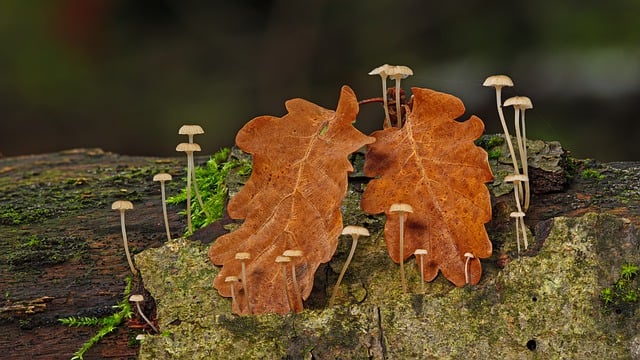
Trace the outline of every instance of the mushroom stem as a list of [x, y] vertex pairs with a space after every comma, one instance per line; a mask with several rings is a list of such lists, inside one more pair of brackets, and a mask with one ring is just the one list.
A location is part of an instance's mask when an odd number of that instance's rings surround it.
[[389, 114], [387, 92], [386, 81], [387, 75], [383, 75], [381, 76], [382, 80], [383, 99], [383, 103], [385, 114], [385, 118], [383, 126], [383, 128], [387, 128], [391, 127], [391, 123]]
[[[504, 132], [505, 136], [514, 168], [514, 173], [519, 175], [519, 168], [517, 164], [517, 161], [508, 128], [507, 127], [502, 108], [501, 101], [501, 87], [496, 87], [496, 96], [497, 108], [502, 127]], [[521, 184], [517, 186], [521, 189]]]
[[203, 201], [200, 195], [196, 177], [194, 158], [193, 153], [189, 153], [188, 155], [188, 159], [191, 163], [193, 181], [194, 188], [196, 196], [202, 210], [205, 214], [205, 215], [208, 219], [212, 219], [209, 212], [204, 205]]
[[340, 273], [336, 284], [332, 292], [332, 295], [329, 302], [329, 306], [333, 306], [336, 297], [342, 280], [345, 273], [352, 259], [356, 249], [359, 235], [353, 233], [352, 238], [352, 244], [350, 252], [342, 269]]
[[125, 217], [124, 210], [120, 210], [121, 223], [121, 227], [126, 257], [131, 270], [134, 275], [137, 275], [137, 270], [133, 264], [131, 256], [129, 250], [128, 246], [128, 242], [125, 225]]
[[236, 276], [228, 276], [224, 279], [226, 283], [230, 283], [230, 288], [232, 300], [232, 306], [233, 308], [233, 304], [237, 304], [239, 309], [240, 307], [241, 306], [237, 303], [235, 293], [235, 284], [238, 280], [238, 277]]
[[470, 283], [470, 279], [469, 264], [470, 259], [474, 258], [476, 257], [472, 254], [467, 252], [463, 255], [466, 257], [465, 266], [465, 284], [469, 284]]
[[415, 256], [420, 258], [420, 265], [421, 285], [421, 293], [424, 293], [425, 289], [424, 288], [424, 256], [428, 253], [427, 250], [423, 249], [417, 249], [414, 253]]
[[301, 290], [298, 283], [297, 279], [296, 270], [296, 258], [302, 257], [303, 253], [304, 252], [300, 250], [290, 249], [283, 252], [283, 256], [291, 257], [291, 265], [292, 279], [294, 287], [294, 291], [296, 296], [296, 299], [294, 311], [297, 312], [304, 310], [303, 300], [302, 297]]
[[[525, 123], [525, 109], [523, 109], [521, 113], [522, 129], [522, 138], [523, 146], [522, 150], [524, 155], [521, 156], [522, 166], [524, 175], [528, 178], [528, 160], [527, 141]], [[525, 190], [524, 211], [526, 212], [530, 205], [530, 182], [529, 180], [525, 182]]]
[[400, 86], [401, 78], [396, 76], [395, 81], [395, 89], [396, 107], [397, 127], [400, 128], [402, 127], [402, 116], [400, 100]]
[[250, 254], [246, 252], [240, 252], [235, 254], [235, 259], [241, 261], [241, 274], [243, 287], [245, 294], [247, 310], [250, 314], [252, 313], [250, 299], [248, 283], [246, 271], [246, 260], [250, 259]]
[[170, 241], [171, 239], [170, 227], [169, 226], [167, 210], [166, 201], [166, 197], [165, 186], [164, 182], [161, 182], [161, 194], [163, 210], [163, 216], [165, 224], [165, 228], [167, 236], [167, 240]]
[[282, 268], [283, 280], [283, 289], [285, 293], [287, 300], [290, 311], [294, 309], [292, 301], [290, 295], [289, 295], [287, 278], [286, 271], [286, 264], [292, 260], [288, 257], [284, 256], [279, 256], [276, 258], [276, 262], [281, 264]]
[[[520, 160], [523, 167], [523, 172], [525, 172], [525, 177], [527, 172], [524, 164], [526, 163], [526, 155], [524, 147], [527, 146], [523, 142], [522, 134], [520, 128], [520, 110], [517, 106], [514, 109], [515, 118], [515, 122], [514, 120], [515, 126], [516, 136], [518, 144], [518, 148], [520, 156]], [[520, 201], [524, 201], [524, 192], [529, 191], [528, 190], [528, 181], [525, 181], [525, 191], [521, 191], [519, 192], [519, 196]], [[521, 190], [523, 189], [519, 181], [518, 183], [518, 187]]]
[[399, 215], [399, 219], [400, 223], [399, 228], [400, 237], [399, 241], [400, 245], [399, 252], [400, 267], [402, 288], [403, 292], [407, 293], [407, 288], [405, 275], [404, 268], [404, 230], [405, 214], [401, 212]]
[[152, 322], [146, 317], [141, 308], [140, 303], [141, 302], [136, 302], [136, 306], [138, 311], [140, 315], [151, 328], [157, 333], [159, 333], [158, 329], [154, 326]]
[[191, 173], [192, 169], [191, 167], [191, 163], [189, 160], [189, 153], [187, 153], [188, 164], [187, 171], [187, 202], [186, 206], [187, 214], [187, 224], [188, 232], [189, 234], [193, 233], [191, 213]]

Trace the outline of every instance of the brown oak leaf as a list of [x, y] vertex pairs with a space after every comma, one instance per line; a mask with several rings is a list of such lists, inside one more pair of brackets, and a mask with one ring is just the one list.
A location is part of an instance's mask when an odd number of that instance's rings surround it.
[[[237, 134], [236, 143], [239, 148], [253, 155], [253, 170], [250, 178], [240, 192], [230, 200], [227, 210], [232, 219], [246, 219], [238, 229], [217, 239], [208, 251], [212, 263], [223, 266], [213, 283], [221, 296], [230, 297], [233, 283], [235, 298], [232, 306], [233, 312], [240, 314], [276, 312], [282, 314], [301, 310], [301, 301], [297, 298], [291, 275], [291, 264], [285, 265], [287, 283], [285, 289], [282, 265], [275, 263], [275, 259], [288, 249], [303, 250], [302, 258], [292, 259], [301, 297], [307, 299], [311, 292], [315, 273], [319, 265], [329, 261], [335, 252], [342, 227], [341, 203], [346, 193], [348, 182], [347, 173], [353, 170], [347, 155], [376, 140], [363, 134], [353, 127], [358, 109], [355, 93], [344, 85], [335, 113], [300, 98], [285, 102], [288, 113], [284, 117], [260, 116], [247, 123]], [[237, 252], [248, 252], [251, 258], [246, 261], [246, 284], [224, 282], [227, 276], [241, 277], [241, 261], [234, 259]], [[250, 305], [247, 309], [247, 290]]]
[[[485, 183], [493, 179], [486, 151], [474, 145], [474, 140], [480, 137], [484, 130], [484, 123], [476, 115], [463, 122], [454, 121], [466, 111], [461, 100], [451, 95], [427, 89], [413, 88], [413, 107], [402, 129], [390, 128], [372, 133], [377, 141], [368, 146], [364, 169], [366, 175], [374, 178], [368, 185], [363, 195], [361, 206], [364, 211], [373, 214], [385, 212], [387, 219], [385, 227], [385, 238], [390, 256], [394, 262], [399, 263], [412, 255], [416, 249], [426, 249], [423, 274], [426, 281], [434, 280], [440, 269], [444, 276], [457, 286], [465, 286], [465, 253], [471, 253], [476, 257], [470, 261], [469, 283], [477, 284], [481, 275], [481, 265], [479, 259], [491, 256], [492, 247], [484, 226], [491, 218], [490, 196]], [[413, 207], [414, 213], [408, 214], [405, 222], [403, 259], [399, 259], [399, 216], [388, 211], [393, 203], [407, 203]]]

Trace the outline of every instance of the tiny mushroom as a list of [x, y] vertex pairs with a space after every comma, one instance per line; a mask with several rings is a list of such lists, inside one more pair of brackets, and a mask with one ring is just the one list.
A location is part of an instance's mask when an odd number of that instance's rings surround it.
[[520, 252], [520, 227], [522, 230], [523, 238], [525, 250], [528, 248], [528, 244], [525, 224], [524, 223], [524, 219], [525, 213], [521, 211], [510, 212], [510, 217], [516, 219], [515, 228], [516, 226], [517, 242], [517, 247], [518, 255]]
[[345, 227], [342, 232], [342, 235], [350, 235], [352, 238], [352, 244], [350, 252], [342, 269], [339, 276], [336, 284], [332, 292], [332, 295], [330, 299], [329, 304], [331, 306], [333, 305], [341, 282], [346, 271], [352, 259], [356, 249], [357, 245], [358, 238], [361, 236], [370, 236], [369, 232], [366, 228], [359, 226], [350, 225]]
[[193, 139], [194, 135], [203, 134], [204, 134], [204, 131], [201, 126], [197, 125], [184, 125], [182, 126], [181, 126], [178, 133], [181, 135], [187, 135], [189, 139], [189, 143], [193, 143]]
[[514, 174], [505, 176], [504, 181], [507, 182], [514, 182], [514, 195], [516, 203], [517, 211], [510, 214], [510, 216], [516, 218], [516, 228], [518, 248], [518, 253], [520, 252], [518, 227], [521, 226], [525, 247], [525, 251], [528, 247], [526, 229], [523, 218], [525, 214], [522, 209], [519, 198], [518, 189], [515, 185], [521, 182], [528, 181], [528, 177], [524, 175], [520, 174]]
[[[512, 87], [513, 85], [511, 78], [505, 75], [494, 75], [486, 78], [482, 86], [489, 87], [494, 87], [496, 92], [496, 99], [497, 109], [503, 130], [505, 135], [505, 139], [507, 143], [514, 168], [514, 173], [519, 175], [519, 170], [515, 153], [509, 132], [504, 116], [502, 109], [501, 92], [502, 88], [506, 86]], [[519, 184], [519, 188], [521, 189], [521, 185]]]
[[280, 264], [282, 265], [283, 283], [283, 287], [287, 300], [290, 310], [294, 309], [289, 293], [288, 288], [288, 284], [286, 272], [286, 267], [287, 263], [291, 262], [291, 258], [286, 256], [280, 256], [276, 257], [275, 262]]
[[161, 186], [161, 195], [165, 228], [167, 236], [167, 240], [170, 241], [171, 237], [168, 219], [166, 203], [165, 182], [172, 180], [172, 176], [167, 173], [160, 173], [153, 176], [153, 181], [159, 181]]
[[475, 257], [472, 253], [468, 252], [466, 252], [465, 254], [464, 252], [464, 257], [466, 257], [465, 266], [465, 283], [468, 284], [469, 284], [470, 280], [470, 276], [469, 265], [470, 259], [476, 258]]
[[411, 75], [413, 75], [413, 71], [409, 67], [400, 65], [398, 66], [393, 66], [386, 72], [390, 78], [395, 80], [395, 92], [397, 124], [398, 129], [402, 127], [402, 114], [400, 100], [400, 83], [401, 79], [404, 79]]
[[402, 288], [405, 293], [407, 288], [404, 270], [404, 225], [406, 218], [406, 214], [413, 213], [413, 209], [411, 205], [403, 203], [395, 203], [390, 206], [389, 212], [394, 214], [398, 214], [399, 218], [399, 257], [401, 277]]
[[[525, 119], [525, 113], [526, 109], [532, 109], [533, 107], [531, 100], [525, 96], [516, 96], [508, 99], [504, 102], [504, 106], [514, 106], [515, 119], [514, 119], [521, 163], [524, 175], [528, 177], [528, 167]], [[530, 202], [530, 185], [528, 180], [524, 182], [525, 187], [524, 192], [524, 212], [528, 210]]]
[[246, 261], [251, 258], [250, 253], [246, 252], [239, 252], [235, 254], [235, 259], [241, 261], [241, 276], [243, 288], [245, 293], [246, 303], [247, 308], [250, 314], [252, 313], [250, 303], [251, 305], [246, 272]]
[[144, 296], [140, 294], [134, 294], [130, 296], [129, 301], [134, 302], [136, 305], [138, 312], [145, 322], [157, 333], [159, 332], [158, 330], [148, 318], [146, 317], [141, 308], [140, 303], [144, 301]]
[[193, 230], [191, 220], [191, 183], [192, 175], [193, 167], [192, 169], [193, 164], [191, 160], [193, 155], [193, 152], [197, 151], [201, 151], [200, 145], [193, 143], [181, 143], [176, 146], [176, 151], [183, 152], [187, 154], [188, 165], [187, 170], [187, 222], [188, 232], [192, 234]]
[[133, 205], [130, 201], [122, 200], [116, 200], [112, 205], [112, 210], [120, 210], [121, 227], [125, 252], [130, 268], [133, 274], [137, 276], [137, 269], [134, 267], [129, 250], [127, 237], [125, 225], [125, 211], [128, 210], [133, 209]]
[[230, 283], [231, 295], [232, 299], [232, 303], [236, 303], [235, 290], [235, 283], [237, 283], [238, 279], [238, 277], [237, 276], [229, 276], [225, 277], [225, 283]]
[[428, 254], [427, 250], [425, 249], [416, 249], [414, 253], [414, 255], [420, 259], [420, 265], [421, 285], [421, 292], [425, 293], [424, 292], [424, 256]]
[[292, 279], [293, 281], [294, 289], [296, 296], [296, 307], [294, 311], [298, 312], [303, 310], [303, 304], [301, 290], [298, 283], [296, 273], [296, 259], [303, 256], [303, 250], [298, 250], [291, 249], [284, 251], [282, 255], [292, 258], [291, 265]]
[[388, 75], [388, 72], [391, 66], [387, 64], [378, 67], [374, 69], [367, 74], [372, 75], [380, 75], [382, 80], [383, 103], [385, 114], [385, 120], [383, 126], [385, 128], [391, 127], [391, 125], [388, 108], [387, 92], [386, 83]]

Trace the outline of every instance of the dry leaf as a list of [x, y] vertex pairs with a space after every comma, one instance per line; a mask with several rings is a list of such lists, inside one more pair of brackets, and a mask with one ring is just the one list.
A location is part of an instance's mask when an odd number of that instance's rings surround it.
[[474, 116], [464, 122], [454, 121], [464, 113], [464, 105], [457, 97], [427, 89], [413, 88], [413, 108], [403, 128], [390, 128], [372, 133], [377, 141], [368, 147], [364, 170], [366, 175], [374, 178], [368, 185], [363, 195], [361, 206], [364, 211], [373, 214], [384, 212], [387, 216], [385, 235], [388, 251], [394, 262], [399, 263], [399, 216], [389, 213], [390, 206], [395, 203], [407, 203], [413, 207], [414, 213], [407, 216], [404, 241], [404, 260], [412, 255], [417, 248], [426, 249], [424, 276], [427, 281], [433, 280], [441, 269], [444, 276], [457, 286], [465, 286], [465, 253], [472, 253], [476, 257], [470, 261], [470, 283], [477, 284], [481, 275], [480, 259], [491, 256], [492, 248], [484, 226], [491, 218], [490, 194], [484, 183], [493, 179], [486, 152], [473, 144], [474, 140], [480, 137], [484, 130], [484, 125], [480, 119]]
[[[335, 252], [342, 225], [340, 206], [347, 189], [347, 172], [353, 171], [347, 155], [375, 140], [356, 130], [352, 125], [359, 109], [353, 90], [345, 86], [342, 91], [336, 112], [328, 110], [302, 99], [294, 99], [286, 102], [288, 114], [281, 118], [266, 116], [257, 117], [244, 126], [236, 136], [236, 145], [253, 156], [253, 169], [250, 179], [242, 189], [228, 204], [228, 213], [234, 219], [245, 219], [243, 224], [232, 233], [219, 237], [210, 248], [209, 255], [213, 264], [222, 265], [222, 269], [214, 281], [214, 285], [222, 296], [231, 297], [231, 284], [224, 281], [227, 276], [241, 276], [241, 262], [233, 257], [239, 252], [248, 252], [252, 258], [246, 262], [247, 286], [251, 311], [246, 307], [246, 292], [242, 284], [234, 284], [236, 300], [232, 306], [234, 312], [240, 314], [274, 312], [284, 314], [291, 310], [285, 291], [294, 299], [296, 295], [292, 281], [290, 264], [286, 267], [287, 285], [285, 290], [281, 265], [275, 263], [275, 259], [288, 249], [303, 250], [303, 257], [295, 260], [296, 277], [302, 297], [306, 299], [311, 293], [315, 271], [321, 263], [328, 262]], [[302, 308], [294, 301], [295, 312]]]

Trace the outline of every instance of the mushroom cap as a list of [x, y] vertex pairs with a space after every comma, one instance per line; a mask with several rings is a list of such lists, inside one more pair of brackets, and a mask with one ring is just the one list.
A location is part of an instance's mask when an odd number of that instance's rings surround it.
[[368, 236], [370, 235], [369, 231], [365, 228], [360, 226], [348, 225], [342, 230], [342, 235], [351, 235]]
[[301, 250], [290, 249], [285, 251], [284, 251], [282, 255], [288, 257], [300, 257], [303, 255], [303, 251]]
[[198, 144], [194, 143], [181, 143], [177, 145], [176, 150], [177, 151], [186, 152], [190, 152], [201, 151], [201, 147]]
[[527, 181], [529, 180], [527, 175], [522, 174], [512, 174], [504, 177], [504, 181], [507, 182], [523, 181]]
[[505, 75], [493, 75], [486, 78], [483, 84], [483, 86], [488, 87], [494, 87], [513, 86], [513, 82], [510, 77], [509, 77]]
[[524, 96], [515, 96], [508, 99], [504, 102], [503, 106], [514, 106], [514, 108], [525, 109], [532, 109], [533, 107], [531, 100], [528, 97]]
[[511, 212], [510, 215], [510, 217], [515, 218], [523, 218], [526, 214], [523, 212]]
[[145, 339], [145, 335], [143, 334], [138, 334], [135, 339], [139, 341], [143, 340]]
[[424, 255], [428, 254], [427, 250], [425, 249], [416, 249], [414, 253], [414, 255]]
[[128, 210], [133, 209], [133, 205], [130, 201], [124, 200], [116, 200], [112, 205], [112, 210]]
[[275, 260], [276, 263], [289, 263], [291, 260], [291, 258], [286, 256], [277, 256]]
[[170, 174], [166, 173], [161, 173], [154, 175], [153, 180], [154, 181], [168, 181], [172, 180], [172, 176]]
[[383, 77], [384, 77], [388, 76], [388, 72], [391, 67], [393, 67], [388, 64], [384, 64], [372, 70], [367, 74], [372, 75], [379, 75]]
[[140, 294], [134, 294], [130, 296], [129, 301], [134, 302], [140, 302], [144, 301], [144, 296]]
[[225, 277], [225, 282], [236, 282], [240, 279], [236, 276], [229, 276]]
[[392, 78], [395, 79], [404, 79], [411, 75], [413, 75], [413, 71], [409, 67], [400, 65], [396, 65], [398, 66], [391, 66], [387, 71], [387, 75]]
[[475, 257], [472, 253], [468, 252], [464, 253], [464, 256], [468, 258], [475, 258]]
[[178, 133], [181, 135], [191, 135], [201, 134], [205, 133], [201, 126], [197, 125], [184, 125], [180, 128]]
[[389, 212], [394, 213], [413, 213], [413, 209], [411, 205], [403, 203], [395, 203], [390, 206], [389, 211]]
[[250, 259], [250, 253], [246, 252], [239, 252], [235, 254], [235, 259], [238, 260], [245, 260]]

